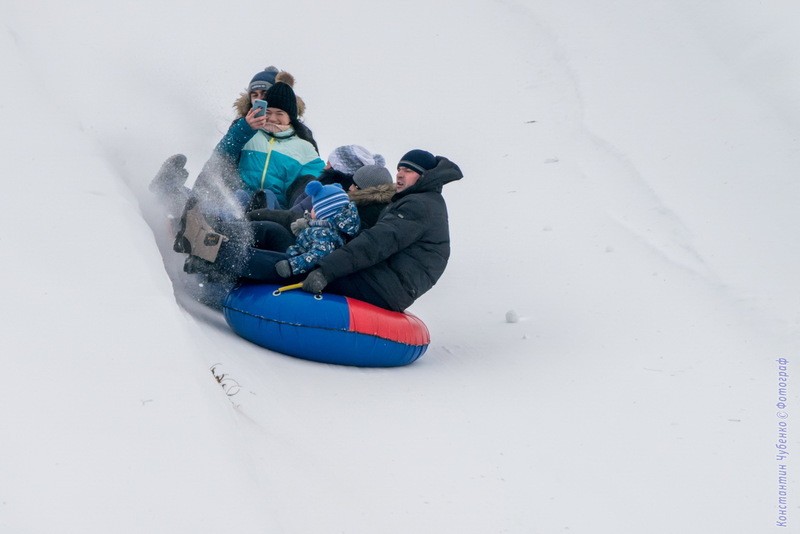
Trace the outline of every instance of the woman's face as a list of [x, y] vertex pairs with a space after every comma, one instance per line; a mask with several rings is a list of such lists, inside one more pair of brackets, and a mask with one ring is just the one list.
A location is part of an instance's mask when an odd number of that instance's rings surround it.
[[282, 126], [286, 126], [290, 125], [290, 118], [288, 114], [284, 111], [280, 109], [268, 107], [266, 111], [266, 122], [269, 124], [274, 124]]

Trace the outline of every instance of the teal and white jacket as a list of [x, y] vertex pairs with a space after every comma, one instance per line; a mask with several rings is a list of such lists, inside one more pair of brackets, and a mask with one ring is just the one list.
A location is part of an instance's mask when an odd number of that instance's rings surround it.
[[281, 205], [285, 206], [287, 202], [286, 191], [299, 176], [310, 175], [317, 177], [321, 174], [325, 164], [311, 144], [297, 136], [293, 129], [274, 134], [251, 128], [243, 117], [233, 123], [215, 150], [232, 162], [238, 163], [238, 170], [244, 189], [252, 193], [260, 189], [267, 189], [273, 191]]

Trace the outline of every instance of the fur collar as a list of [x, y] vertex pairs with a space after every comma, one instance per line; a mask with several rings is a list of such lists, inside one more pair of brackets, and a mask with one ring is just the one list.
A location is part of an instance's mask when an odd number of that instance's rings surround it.
[[383, 204], [388, 204], [396, 191], [394, 184], [384, 184], [382, 185], [348, 192], [350, 199], [357, 205], [363, 205], [376, 203]]

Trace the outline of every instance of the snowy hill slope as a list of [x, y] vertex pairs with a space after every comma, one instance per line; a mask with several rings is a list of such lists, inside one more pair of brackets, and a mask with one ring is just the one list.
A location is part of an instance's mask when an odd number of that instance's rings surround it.
[[[800, 515], [797, 461], [775, 461], [781, 421], [788, 422], [789, 451], [799, 450], [797, 369], [800, 273], [798, 111], [797, 8], [792, 3], [622, 2], [476, 1], [457, 6], [411, 0], [384, 6], [354, 0], [323, 6], [304, 0], [256, 9], [252, 4], [142, 2], [112, 7], [90, 0], [68, 5], [41, 0], [0, 7], [2, 16], [4, 180], [2, 258], [8, 274], [3, 303], [0, 474], [0, 528], [4, 532], [392, 532], [772, 532], [783, 513], [791, 527]], [[423, 147], [459, 163], [466, 179], [447, 188], [454, 256], [442, 281], [411, 308], [432, 330], [432, 348], [413, 366], [386, 371], [318, 365], [265, 351], [233, 335], [216, 313], [191, 304], [171, 280], [182, 259], [165, 251], [161, 221], [145, 185], [168, 154], [184, 152], [195, 175], [232, 117], [229, 105], [255, 71], [271, 63], [293, 72], [323, 156], [339, 144], [360, 143], [384, 154], [391, 166], [407, 148]], [[777, 418], [779, 357], [789, 360], [788, 420]], [[240, 388], [229, 398], [208, 370], [214, 365]], [[780, 509], [779, 465], [788, 466], [788, 508]], [[512, 308], [522, 319], [504, 322]]]

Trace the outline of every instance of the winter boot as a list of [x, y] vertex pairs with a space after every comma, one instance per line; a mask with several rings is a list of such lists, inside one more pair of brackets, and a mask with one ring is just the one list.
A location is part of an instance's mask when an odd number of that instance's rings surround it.
[[189, 255], [184, 263], [183, 270], [188, 274], [195, 274], [204, 275], [206, 280], [213, 283], [231, 283], [236, 280], [236, 276], [230, 273], [224, 271], [215, 263], [210, 262], [199, 257]]
[[179, 222], [178, 228], [173, 245], [173, 251], [180, 253], [190, 253], [190, 244], [184, 235], [186, 228], [187, 213], [198, 204], [198, 197], [190, 196], [187, 200], [183, 209]]
[[183, 268], [184, 272], [191, 274], [209, 274], [215, 270], [215, 264], [195, 256], [190, 255], [185, 260]]
[[187, 219], [190, 212], [197, 211], [199, 214], [199, 208], [197, 208], [200, 202], [199, 198], [195, 196], [190, 196], [186, 201], [179, 222], [178, 227], [173, 245], [174, 252], [191, 254], [191, 244], [185, 235], [187, 227]]
[[180, 190], [188, 178], [188, 172], [185, 168], [187, 160], [186, 156], [182, 154], [176, 154], [166, 159], [160, 169], [149, 185], [149, 189], [152, 193], [159, 194], [169, 193]]
[[183, 227], [176, 237], [176, 241], [173, 248], [177, 251], [179, 240], [180, 242], [181, 252], [185, 252], [213, 263], [216, 260], [221, 244], [228, 239], [225, 235], [218, 233], [210, 226], [201, 212], [199, 205], [195, 205], [185, 212], [182, 224]]

